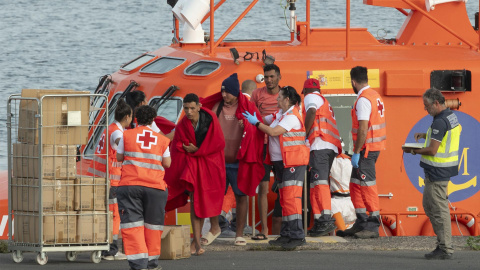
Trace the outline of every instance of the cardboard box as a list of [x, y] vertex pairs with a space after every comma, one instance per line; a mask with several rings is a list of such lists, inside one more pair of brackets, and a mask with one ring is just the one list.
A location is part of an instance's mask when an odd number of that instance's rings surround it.
[[82, 177], [75, 179], [75, 194], [74, 209], [78, 211], [80, 210], [87, 211], [101, 211], [106, 210], [107, 197], [106, 193], [107, 183], [105, 178]]
[[190, 226], [186, 225], [180, 225], [176, 226], [164, 226], [164, 230], [162, 234], [161, 245], [161, 252], [160, 259], [162, 260], [177, 259], [188, 258], [191, 256], [190, 247]]
[[[79, 211], [77, 218], [77, 235], [76, 241], [83, 244], [90, 243], [106, 243], [112, 240], [112, 224], [110, 220], [113, 220], [111, 212], [91, 211]], [[108, 235], [109, 239], [107, 239], [107, 221], [110, 222]]]
[[45, 244], [66, 243], [75, 243], [76, 239], [77, 223], [76, 224], [77, 216], [76, 212], [58, 212], [54, 215], [43, 215], [43, 241]]
[[22, 178], [12, 177], [11, 182], [11, 194], [12, 210], [17, 211], [28, 211], [28, 187], [24, 186], [24, 178]]
[[[44, 212], [61, 211], [73, 211], [74, 207], [74, 180], [57, 180], [43, 179], [42, 194], [42, 204]], [[28, 202], [28, 211], [39, 212], [39, 179], [28, 179], [28, 193], [29, 197]]]
[[[35, 98], [41, 101], [41, 111], [39, 111], [37, 100], [22, 100], [20, 103], [18, 136], [18, 141], [26, 143], [39, 144], [39, 117], [42, 116], [42, 140], [41, 144], [62, 144], [79, 145], [87, 143], [88, 135], [90, 100], [90, 96], [81, 97], [67, 96], [74, 94], [90, 94], [90, 91], [58, 90], [22, 89], [22, 97], [29, 98]], [[41, 100], [44, 95], [63, 95], [59, 97], [46, 97]]]
[[[55, 215], [51, 214], [45, 214], [43, 217], [43, 244], [71, 243], [75, 243], [76, 237], [76, 218], [77, 220], [76, 212], [57, 212]], [[14, 242], [33, 243], [39, 243], [39, 217], [37, 212], [37, 214], [21, 212], [15, 212], [14, 233]]]
[[75, 145], [42, 145], [42, 152], [43, 157], [42, 162], [42, 171], [39, 170], [39, 145], [18, 143], [13, 145], [13, 173], [16, 177], [35, 178], [39, 178], [41, 173], [43, 178], [52, 179], [74, 179], [76, 176], [76, 158], [77, 150]]

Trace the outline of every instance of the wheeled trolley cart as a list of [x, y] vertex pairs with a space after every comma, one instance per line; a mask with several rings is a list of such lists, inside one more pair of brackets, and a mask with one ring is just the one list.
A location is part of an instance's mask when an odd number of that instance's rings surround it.
[[[8, 247], [12, 252], [12, 259], [18, 263], [22, 261], [24, 252], [37, 252], [37, 263], [44, 266], [48, 261], [47, 252], [65, 252], [67, 261], [76, 261], [77, 252], [91, 252], [91, 261], [98, 264], [101, 260], [101, 251], [108, 250], [111, 239], [111, 218], [108, 207], [108, 165], [105, 178], [79, 175], [77, 165], [78, 147], [86, 144], [89, 134], [89, 115], [91, 115], [91, 100], [104, 99], [107, 104], [107, 96], [70, 90], [42, 90], [24, 89], [21, 95], [12, 95], [8, 100], [7, 130], [8, 142], [8, 179], [9, 191], [8, 195], [9, 227]], [[106, 110], [105, 115], [108, 120], [108, 108], [98, 108], [98, 110]], [[108, 161], [108, 151], [103, 159]], [[103, 124], [107, 133], [108, 124]]]

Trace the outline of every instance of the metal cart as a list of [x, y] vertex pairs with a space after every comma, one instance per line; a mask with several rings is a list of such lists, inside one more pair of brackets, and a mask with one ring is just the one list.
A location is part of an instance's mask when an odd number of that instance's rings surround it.
[[[29, 94], [17, 94], [9, 97], [7, 106], [8, 166], [8, 192], [9, 230], [8, 247], [12, 252], [12, 259], [19, 264], [23, 259], [23, 252], [37, 252], [36, 261], [42, 266], [48, 262], [47, 252], [65, 252], [67, 261], [76, 261], [77, 252], [91, 252], [91, 261], [98, 264], [101, 260], [101, 251], [109, 249], [111, 226], [108, 205], [108, 196], [109, 186], [107, 165], [106, 178], [81, 176], [77, 174], [77, 147], [85, 144], [89, 133], [89, 114], [91, 110], [90, 103], [92, 99], [104, 99], [107, 105], [107, 96], [69, 90], [62, 92], [54, 90], [45, 90], [41, 96], [32, 89]], [[97, 110], [103, 110], [108, 120], [108, 108], [93, 108]], [[108, 135], [108, 124], [104, 124], [105, 129]], [[108, 152], [104, 160], [108, 160]]]

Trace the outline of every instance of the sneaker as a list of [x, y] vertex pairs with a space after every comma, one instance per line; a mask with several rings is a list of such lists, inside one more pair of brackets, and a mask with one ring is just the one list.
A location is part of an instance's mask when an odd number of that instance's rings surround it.
[[225, 229], [227, 230], [222, 231], [220, 235], [218, 236], [221, 238], [235, 238], [236, 236], [236, 232], [233, 231], [229, 229]]
[[102, 259], [105, 260], [111, 261], [115, 260], [114, 256], [112, 255], [107, 255], [105, 256], [106, 255], [102, 256]]
[[424, 255], [427, 260], [445, 260], [454, 258], [452, 253], [448, 253], [437, 246], [437, 248], [433, 251]]
[[[127, 260], [127, 256], [121, 252], [119, 251], [115, 254], [116, 255], [111, 257], [114, 257], [114, 260]], [[108, 260], [107, 258], [106, 260]]]
[[311, 229], [307, 231], [309, 235], [310, 234], [315, 233], [317, 230], [318, 232], [318, 228], [320, 224], [319, 223], [316, 218], [314, 221], [314, 224]]
[[290, 240], [290, 238], [286, 236], [280, 236], [278, 237], [274, 240], [270, 240], [268, 243], [273, 246], [282, 246], [284, 244], [288, 243]]
[[363, 230], [354, 234], [355, 238], [364, 239], [374, 238], [378, 238], [379, 236], [379, 235], [378, 231], [375, 232], [367, 230]]
[[[244, 235], [253, 235], [253, 231], [251, 226], [245, 226], [244, 229]], [[259, 231], [255, 229], [255, 233], [256, 235], [259, 234]]]
[[321, 223], [316, 227], [309, 231], [310, 232], [310, 236], [315, 237], [323, 236], [327, 235], [335, 230], [337, 227], [334, 223], [328, 222], [326, 223]]
[[293, 239], [293, 237], [290, 241], [280, 246], [285, 249], [290, 250], [292, 250], [296, 248], [296, 247], [304, 245], [306, 243], [305, 238], [297, 239]]
[[355, 226], [355, 223], [351, 228], [344, 230], [338, 230], [336, 233], [337, 236], [343, 237], [350, 236], [354, 236], [355, 234], [356, 233], [362, 231], [362, 229], [358, 227]]

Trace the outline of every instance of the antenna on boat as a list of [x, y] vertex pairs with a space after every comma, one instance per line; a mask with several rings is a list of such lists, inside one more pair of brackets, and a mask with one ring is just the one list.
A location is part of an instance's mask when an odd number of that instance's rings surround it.
[[296, 27], [296, 18], [295, 11], [296, 9], [295, 4], [296, 0], [289, 0], [290, 8], [289, 6], [290, 14], [290, 31], [291, 33], [295, 33]]

